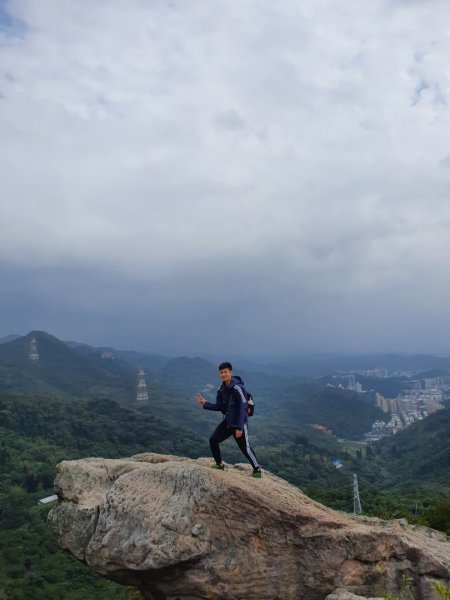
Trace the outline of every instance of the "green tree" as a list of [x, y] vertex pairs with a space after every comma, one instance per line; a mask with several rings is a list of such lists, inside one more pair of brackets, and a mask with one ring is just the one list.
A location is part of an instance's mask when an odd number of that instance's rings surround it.
[[448, 535], [450, 535], [450, 496], [440, 500], [434, 504], [425, 512], [424, 516], [430, 527], [443, 531]]

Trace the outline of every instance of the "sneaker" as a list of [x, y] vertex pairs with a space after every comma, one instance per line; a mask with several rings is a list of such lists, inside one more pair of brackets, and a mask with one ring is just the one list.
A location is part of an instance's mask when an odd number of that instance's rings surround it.
[[213, 469], [223, 470], [224, 472], [225, 467], [224, 463], [219, 463], [221, 464], [214, 463], [212, 466]]
[[260, 468], [258, 466], [257, 468], [253, 470], [252, 476], [255, 478], [260, 478], [262, 477], [262, 473]]

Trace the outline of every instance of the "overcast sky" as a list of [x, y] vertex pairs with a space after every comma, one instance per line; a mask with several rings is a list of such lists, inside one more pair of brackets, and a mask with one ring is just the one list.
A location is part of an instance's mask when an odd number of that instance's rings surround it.
[[61, 338], [173, 354], [278, 354], [388, 351], [450, 353], [450, 8], [447, 0], [129, 0], [0, 0], [0, 335], [43, 329]]

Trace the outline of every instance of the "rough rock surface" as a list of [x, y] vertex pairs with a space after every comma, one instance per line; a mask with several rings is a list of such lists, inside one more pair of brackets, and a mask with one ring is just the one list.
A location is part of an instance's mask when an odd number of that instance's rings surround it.
[[235, 465], [222, 472], [210, 468], [211, 461], [206, 459], [193, 460], [172, 456], [145, 454], [121, 460], [95, 458], [61, 462], [55, 484], [60, 500], [48, 519], [61, 548], [66, 549], [96, 572], [120, 583], [138, 587], [148, 600], [294, 600], [352, 600], [378, 597], [397, 592], [403, 575], [413, 576], [415, 598], [423, 600], [434, 599], [433, 581], [450, 581], [450, 539], [443, 534], [424, 528], [411, 526], [401, 520], [387, 522], [371, 518], [356, 517], [329, 509], [305, 496], [300, 490], [267, 472], [258, 480], [251, 478], [251, 469], [245, 465]]

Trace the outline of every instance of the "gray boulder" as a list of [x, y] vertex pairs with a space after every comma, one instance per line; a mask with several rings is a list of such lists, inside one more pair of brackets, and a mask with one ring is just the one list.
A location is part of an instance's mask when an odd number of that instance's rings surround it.
[[413, 577], [415, 598], [422, 600], [434, 599], [433, 581], [450, 581], [450, 542], [444, 534], [426, 528], [411, 526], [402, 520], [388, 521], [359, 517], [332, 510], [310, 499], [297, 488], [265, 471], [261, 480], [251, 478], [251, 469], [245, 465], [235, 465], [222, 472], [210, 468], [211, 461], [206, 459], [193, 460], [172, 456], [146, 454], [120, 460], [95, 458], [61, 462], [55, 484], [60, 501], [49, 517], [49, 523], [61, 548], [66, 549], [96, 572], [119, 583], [138, 587], [147, 600], [325, 600], [356, 600], [360, 598], [382, 598], [388, 593], [398, 593], [403, 575]]

